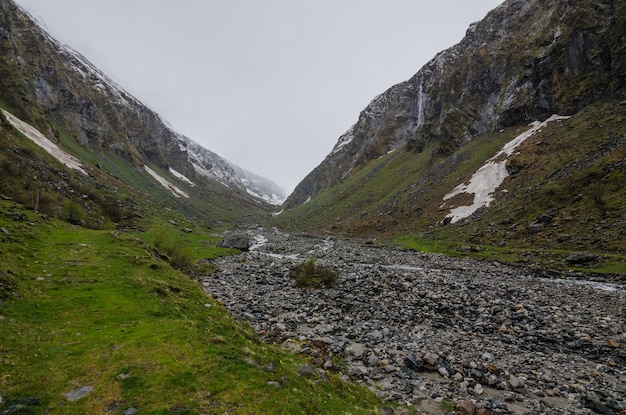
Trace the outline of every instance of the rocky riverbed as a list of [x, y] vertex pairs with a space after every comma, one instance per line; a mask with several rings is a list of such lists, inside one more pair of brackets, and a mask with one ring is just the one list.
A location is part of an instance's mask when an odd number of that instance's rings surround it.
[[[460, 414], [626, 414], [626, 288], [623, 281], [588, 281], [575, 274], [555, 279], [536, 276], [531, 271], [491, 262], [481, 262], [438, 255], [383, 249], [339, 240], [287, 235], [276, 230], [256, 229], [249, 232], [254, 242], [249, 252], [218, 260], [219, 272], [201, 279], [206, 292], [224, 303], [235, 317], [248, 321], [265, 340], [307, 355], [319, 369], [338, 372], [344, 379], [368, 386], [383, 398], [402, 403], [398, 408], [411, 407], [423, 413], [442, 413], [442, 407], [455, 407]], [[313, 290], [298, 289], [288, 275], [292, 268], [310, 257], [339, 273], [336, 288]]]

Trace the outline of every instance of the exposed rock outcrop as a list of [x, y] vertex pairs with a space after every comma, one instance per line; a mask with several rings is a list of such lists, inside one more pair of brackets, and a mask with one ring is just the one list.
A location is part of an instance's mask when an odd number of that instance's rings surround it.
[[536, 120], [543, 120], [554, 114], [570, 115], [600, 98], [623, 97], [626, 93], [626, 23], [626, 6], [615, 1], [508, 0], [487, 15], [485, 19], [470, 26], [464, 39], [458, 44], [438, 54], [410, 79], [394, 86], [377, 97], [362, 111], [357, 122], [340, 139], [327, 158], [300, 183], [284, 204], [285, 208], [292, 208], [305, 202], [320, 192], [341, 182], [357, 168], [406, 142], [407, 148], [418, 153], [431, 143], [437, 143], [439, 154], [446, 155], [482, 133]]

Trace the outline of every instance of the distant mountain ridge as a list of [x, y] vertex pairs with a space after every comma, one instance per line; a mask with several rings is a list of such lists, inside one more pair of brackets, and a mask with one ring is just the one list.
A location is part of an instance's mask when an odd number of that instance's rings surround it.
[[237, 191], [243, 190], [251, 196], [273, 204], [280, 204], [285, 196], [278, 184], [256, 175], [252, 182], [250, 173], [226, 160], [176, 131], [155, 112], [144, 105], [109, 78], [79, 53], [59, 42], [42, 29], [29, 14], [8, 0], [3, 0], [0, 6], [0, 45], [2, 52], [2, 98], [15, 115], [34, 125], [52, 139], [58, 139], [64, 132], [72, 135], [81, 146], [101, 155], [112, 152], [138, 168], [147, 163], [153, 163], [166, 171], [171, 168], [193, 181], [215, 180]]

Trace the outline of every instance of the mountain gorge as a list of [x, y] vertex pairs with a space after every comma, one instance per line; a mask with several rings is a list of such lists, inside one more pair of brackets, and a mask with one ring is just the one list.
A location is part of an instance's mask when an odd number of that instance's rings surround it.
[[[282, 219], [287, 226], [315, 228], [321, 231], [379, 238], [403, 235], [416, 247], [425, 242], [465, 249], [482, 249], [481, 244], [508, 248], [570, 250], [598, 249], [607, 253], [624, 252], [624, 212], [624, 180], [626, 69], [626, 5], [613, 1], [507, 1], [469, 28], [462, 42], [438, 54], [411, 78], [384, 91], [362, 111], [357, 121], [339, 140], [325, 160], [301, 182], [283, 205], [288, 210]], [[489, 162], [504, 146], [529, 129], [529, 123], [546, 120], [554, 114], [570, 117], [541, 127], [508, 156], [499, 156], [506, 178], [488, 196], [496, 201], [480, 207], [474, 215], [451, 226], [442, 226], [455, 207], [470, 204], [474, 191], [460, 192], [449, 201], [445, 198], [458, 186], [469, 183], [473, 173]]]
[[266, 210], [265, 203], [279, 204], [284, 197], [282, 190], [274, 183], [244, 170], [199, 145], [191, 139], [179, 133], [151, 109], [144, 105], [111, 80], [79, 53], [58, 42], [38, 26], [32, 17], [8, 0], [0, 3], [0, 45], [2, 105], [8, 112], [37, 129], [45, 136], [79, 158], [85, 165], [120, 179], [132, 187], [137, 187], [136, 177], [141, 174], [144, 179], [151, 180], [144, 167], [155, 171], [167, 181], [188, 189], [198, 186], [195, 192], [184, 192], [193, 199], [213, 200], [212, 204], [233, 204], [225, 210], [235, 210], [239, 207]]

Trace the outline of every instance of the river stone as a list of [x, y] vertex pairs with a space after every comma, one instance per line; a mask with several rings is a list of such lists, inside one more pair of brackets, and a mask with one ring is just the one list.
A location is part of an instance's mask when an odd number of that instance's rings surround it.
[[358, 359], [360, 359], [364, 356], [365, 352], [365, 345], [360, 343], [353, 343], [347, 347], [346, 351], [353, 356]]
[[524, 380], [515, 376], [511, 375], [509, 378], [508, 382], [512, 389], [516, 389], [523, 388], [525, 384]]
[[424, 364], [423, 360], [415, 357], [411, 355], [410, 355], [405, 358], [404, 362], [406, 367], [411, 370], [418, 372], [423, 368]]
[[423, 357], [424, 365], [426, 369], [433, 370], [437, 370], [438, 366], [438, 361], [439, 357], [438, 355], [434, 353], [428, 352]]
[[[484, 413], [511, 414], [504, 402], [527, 413], [587, 415], [592, 412], [587, 402], [598, 402], [596, 409], [607, 408], [615, 413], [622, 411], [626, 380], [621, 358], [625, 342], [623, 306], [626, 302], [625, 281], [594, 275], [594, 279], [606, 284], [610, 289], [588, 282], [589, 277], [579, 271], [558, 275], [522, 267], [510, 267], [505, 264], [360, 245], [343, 240], [323, 240], [312, 237], [287, 235], [277, 230], [245, 230], [255, 242], [253, 251], [214, 260], [220, 270], [201, 279], [204, 290], [240, 320], [247, 313], [257, 319], [249, 322], [263, 340], [281, 345], [311, 358], [311, 363], [339, 373], [343, 381], [355, 381], [371, 387], [381, 398], [405, 402], [470, 400], [478, 408], [487, 408]], [[332, 289], [298, 290], [288, 276], [289, 270], [313, 255], [320, 264], [332, 266], [339, 272], [338, 285]], [[455, 377], [432, 376], [421, 371], [438, 372], [440, 365]], [[346, 364], [335, 366], [336, 357]], [[541, 401], [557, 402], [549, 407]], [[497, 389], [499, 401], [493, 399]]]

